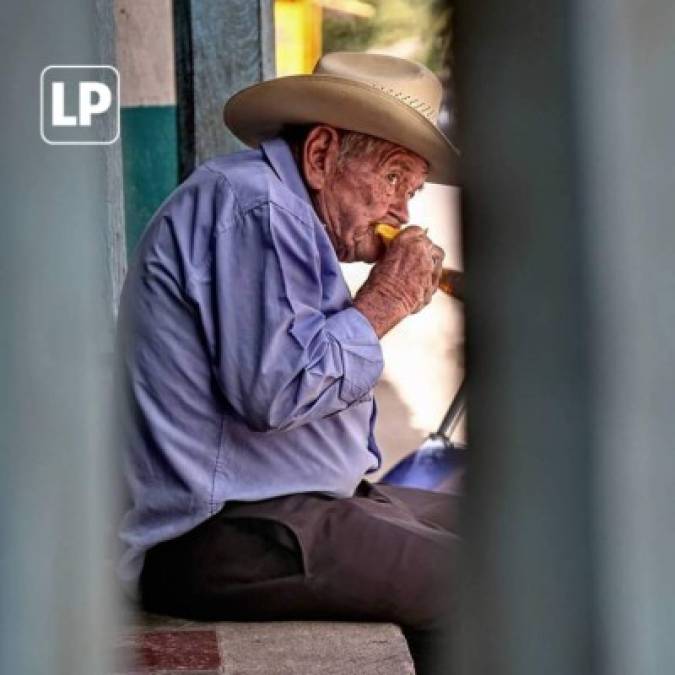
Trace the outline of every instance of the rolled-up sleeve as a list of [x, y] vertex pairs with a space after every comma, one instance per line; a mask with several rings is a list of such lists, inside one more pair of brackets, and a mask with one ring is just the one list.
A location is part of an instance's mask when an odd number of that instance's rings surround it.
[[288, 209], [273, 202], [265, 202], [246, 211], [218, 231], [214, 241], [213, 272], [213, 361], [216, 378], [226, 400], [251, 428], [260, 431], [288, 429], [337, 413], [367, 396], [381, 375], [383, 360], [379, 340], [367, 319], [351, 305], [328, 314], [322, 311], [324, 265], [316, 243], [314, 226], [305, 222]]
[[326, 331], [340, 345], [343, 367], [343, 375], [340, 393], [340, 397], [347, 403], [357, 400], [372, 389], [380, 375], [383, 365], [382, 352], [378, 338], [368, 320], [355, 308], [351, 307], [329, 317], [326, 321]]

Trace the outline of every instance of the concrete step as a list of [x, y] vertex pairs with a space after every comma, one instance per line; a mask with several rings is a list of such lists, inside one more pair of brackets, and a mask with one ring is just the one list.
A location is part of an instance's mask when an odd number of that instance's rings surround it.
[[127, 624], [117, 643], [118, 675], [146, 674], [163, 675], [414, 675], [414, 669], [406, 642], [399, 627], [392, 624], [372, 623], [312, 621], [249, 622], [194, 622], [138, 612]]

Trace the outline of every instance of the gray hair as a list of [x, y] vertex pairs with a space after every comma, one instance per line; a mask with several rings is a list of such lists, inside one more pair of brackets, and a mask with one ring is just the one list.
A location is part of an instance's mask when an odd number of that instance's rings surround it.
[[[342, 168], [350, 160], [382, 152], [388, 149], [393, 145], [389, 141], [359, 132], [337, 129], [339, 136], [340, 145], [338, 157], [338, 168]], [[318, 124], [308, 125], [289, 125], [284, 128], [280, 135], [288, 143], [297, 162], [301, 159], [304, 143], [309, 133]]]
[[337, 162], [338, 168], [342, 168], [347, 161], [358, 158], [382, 153], [392, 147], [392, 143], [383, 139], [368, 135], [363, 133], [350, 131], [343, 131], [340, 140], [340, 148]]

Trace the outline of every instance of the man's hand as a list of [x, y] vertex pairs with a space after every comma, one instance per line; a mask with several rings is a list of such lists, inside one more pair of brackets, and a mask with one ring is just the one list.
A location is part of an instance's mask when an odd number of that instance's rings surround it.
[[391, 241], [382, 257], [373, 267], [367, 280], [357, 293], [353, 305], [365, 315], [373, 327], [377, 335], [381, 337], [408, 315], [417, 312], [429, 303], [439, 283], [444, 252], [429, 239], [422, 228], [410, 225]]

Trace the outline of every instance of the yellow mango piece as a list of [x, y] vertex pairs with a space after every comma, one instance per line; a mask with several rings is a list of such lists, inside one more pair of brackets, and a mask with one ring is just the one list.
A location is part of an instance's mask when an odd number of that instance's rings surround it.
[[399, 234], [400, 230], [394, 226], [384, 223], [378, 223], [375, 227], [375, 232], [387, 243], [391, 241]]

